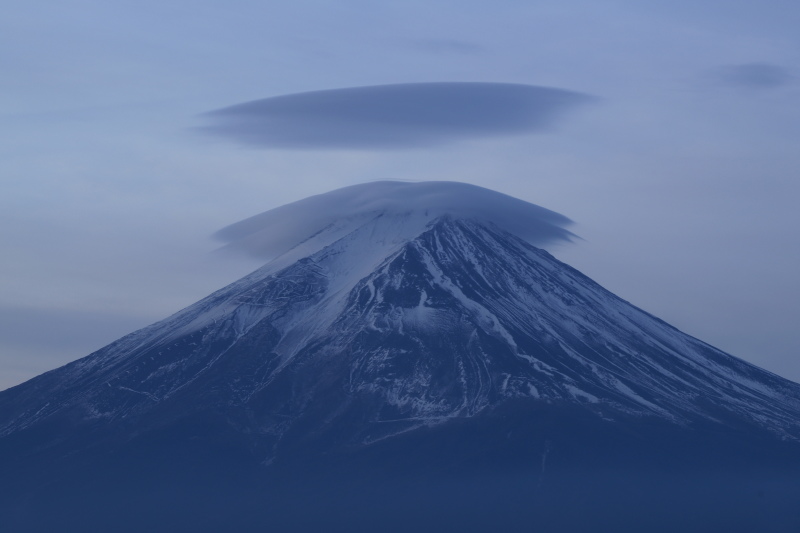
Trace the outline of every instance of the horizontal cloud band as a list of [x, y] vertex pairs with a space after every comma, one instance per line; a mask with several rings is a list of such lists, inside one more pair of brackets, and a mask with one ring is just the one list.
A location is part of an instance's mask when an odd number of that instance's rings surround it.
[[570, 108], [592, 100], [588, 95], [560, 89], [517, 84], [495, 83], [445, 82], [401, 84], [346, 88], [284, 95], [245, 103], [210, 112], [203, 116], [211, 122], [202, 129], [248, 145], [260, 147], [298, 149], [390, 149], [423, 147], [467, 139], [514, 135], [546, 131]]
[[794, 78], [790, 71], [781, 66], [767, 63], [746, 63], [748, 64], [729, 65], [718, 68], [714, 72], [717, 79], [721, 84], [736, 87], [754, 89], [770, 89], [782, 86], [791, 83]]

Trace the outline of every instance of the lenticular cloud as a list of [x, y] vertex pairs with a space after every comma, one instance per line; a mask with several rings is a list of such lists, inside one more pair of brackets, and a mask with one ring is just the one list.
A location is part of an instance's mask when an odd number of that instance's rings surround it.
[[409, 239], [423, 231], [434, 220], [442, 216], [476, 220], [493, 224], [537, 246], [558, 241], [569, 241], [574, 235], [563, 227], [571, 223], [570, 219], [550, 210], [501, 193], [477, 186], [458, 182], [408, 182], [378, 181], [339, 189], [282, 206], [241, 221], [219, 231], [215, 236], [226, 243], [229, 248], [240, 250], [261, 258], [274, 258], [291, 249], [303, 245], [318, 248], [378, 220], [382, 229], [369, 237], [376, 240]]
[[414, 83], [346, 88], [283, 95], [244, 103], [207, 113], [202, 117], [209, 122], [202, 130], [252, 147], [287, 149], [342, 149], [375, 150], [416, 148], [436, 146], [461, 140], [547, 132], [564, 116], [565, 112], [577, 105], [592, 100], [589, 96], [564, 89], [505, 83], [441, 82], [437, 83]]

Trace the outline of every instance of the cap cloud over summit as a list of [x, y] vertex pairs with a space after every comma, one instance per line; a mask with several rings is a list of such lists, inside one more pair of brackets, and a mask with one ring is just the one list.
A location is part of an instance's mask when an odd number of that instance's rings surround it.
[[273, 258], [301, 243], [308, 247], [308, 238], [322, 234], [342, 235], [379, 217], [396, 219], [392, 229], [405, 237], [421, 232], [433, 220], [445, 215], [451, 218], [479, 220], [493, 224], [538, 246], [559, 241], [570, 241], [575, 235], [563, 227], [573, 223], [569, 218], [540, 206], [485, 188], [461, 182], [436, 181], [422, 182], [377, 181], [346, 187], [314, 196], [273, 209], [231, 225], [217, 232], [216, 237], [225, 242], [227, 248], [239, 250], [260, 258]]

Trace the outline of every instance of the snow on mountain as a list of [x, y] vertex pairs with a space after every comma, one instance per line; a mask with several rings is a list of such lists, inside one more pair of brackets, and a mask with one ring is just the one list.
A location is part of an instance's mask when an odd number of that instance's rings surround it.
[[733, 357], [683, 333], [612, 294], [535, 245], [569, 237], [558, 214], [470, 185], [373, 183], [334, 191], [254, 217], [221, 232], [232, 246], [274, 258], [263, 267], [168, 318], [122, 338], [86, 357], [0, 393], [0, 515], [4, 532], [143, 531], [260, 531], [437, 532], [442, 530], [577, 533], [592, 531], [704, 532], [709, 531], [798, 531], [800, 484], [800, 386]]
[[113, 424], [167, 411], [176, 420], [189, 411], [227, 408], [233, 421], [269, 437], [274, 451], [285, 434], [317, 419], [316, 432], [358, 415], [359, 425], [350, 429], [349, 442], [362, 444], [452, 419], [474, 416], [491, 407], [516, 398], [531, 398], [544, 404], [578, 406], [602, 419], [652, 418], [687, 427], [705, 424], [765, 431], [786, 439], [800, 439], [800, 386], [748, 364], [684, 334], [617, 297], [531, 243], [570, 237], [560, 215], [486, 189], [457, 183], [375, 183], [344, 188], [250, 218], [220, 232], [232, 245], [262, 254], [284, 253], [253, 273], [167, 319], [125, 337], [94, 354], [5, 392], [0, 398], [0, 437], [62, 416], [90, 423]]

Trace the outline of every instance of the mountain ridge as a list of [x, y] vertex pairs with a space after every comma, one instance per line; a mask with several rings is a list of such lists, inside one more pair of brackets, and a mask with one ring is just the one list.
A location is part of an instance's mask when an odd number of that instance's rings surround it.
[[[800, 492], [800, 386], [707, 345], [616, 296], [538, 247], [484, 218], [439, 215], [414, 210], [378, 211], [357, 220], [323, 225], [272, 262], [164, 320], [133, 333], [86, 357], [0, 393], [0, 515], [17, 516], [11, 531], [85, 531], [88, 524], [124, 530], [121, 515], [133, 531], [214, 531], [237, 523], [240, 530], [317, 531], [321, 527], [345, 531], [434, 531], [457, 524], [463, 531], [529, 531], [532, 523], [544, 531], [707, 531], [706, 524], [727, 530], [791, 531], [800, 521], [795, 504]], [[576, 500], [585, 514], [572, 516]], [[716, 492], [714, 504], [702, 498]]]
[[[103, 396], [112, 388], [116, 403], [146, 406], [172, 397], [212, 367], [256, 327], [280, 336], [271, 348], [275, 376], [292, 363], [292, 359], [322, 338], [348, 344], [355, 335], [379, 335], [382, 348], [392, 345], [379, 334], [385, 330], [401, 339], [407, 329], [424, 334], [426, 328], [437, 333], [460, 327], [468, 342], [454, 341], [467, 353], [478, 345], [483, 353], [459, 362], [474, 367], [463, 393], [475, 392], [465, 413], [474, 414], [490, 401], [481, 388], [480, 366], [504, 353], [507, 368], [492, 377], [506, 380], [491, 391], [500, 397], [530, 396], [548, 401], [566, 401], [647, 416], [659, 416], [686, 424], [698, 413], [710, 420], [714, 417], [692, 405], [689, 396], [707, 395], [731, 414], [757, 408], [748, 419], [773, 416], [771, 431], [796, 428], [792, 414], [800, 412], [799, 387], [704, 344], [616, 297], [542, 251], [486, 225], [442, 217], [410, 242], [378, 248], [377, 269], [368, 261], [338, 260], [361, 242], [358, 230], [283, 269], [263, 268], [160, 323], [134, 333], [82, 360], [67, 366], [59, 380], [68, 383], [71, 370], [84, 397], [88, 391], [80, 376], [92, 371], [106, 381], [94, 384], [95, 395]], [[384, 404], [409, 407], [415, 418], [456, 416], [460, 409], [442, 399], [427, 401], [424, 387], [416, 389], [405, 375], [395, 388], [381, 375], [374, 375], [386, 392]], [[209, 357], [201, 355], [202, 348], [185, 357], [172, 360], [168, 352], [193, 345], [206, 346], [217, 322], [224, 322], [224, 334], [214, 333], [227, 348]], [[624, 341], [614, 338], [615, 327], [611, 315], [646, 339], [643, 345], [630, 333]], [[168, 362], [156, 365], [137, 361], [148, 373], [138, 370], [130, 381], [131, 361], [144, 357], [152, 361], [160, 356]], [[98, 401], [87, 406], [87, 417], [114, 418]], [[366, 376], [376, 373], [370, 365], [390, 365], [389, 360], [368, 361], [356, 368]], [[717, 389], [698, 387], [693, 371], [713, 380]], [[129, 358], [113, 374], [105, 375], [122, 356]], [[185, 376], [161, 380], [182, 365]], [[246, 393], [251, 397], [269, 384], [262, 382]], [[592, 357], [576, 352], [576, 344], [596, 353]], [[40, 407], [30, 421], [47, 414], [48, 405]], [[648, 359], [636, 350], [658, 354], [659, 360]], [[367, 392], [377, 384], [351, 385]], [[587, 372], [595, 375], [593, 381], [575, 377]], [[525, 276], [532, 276], [537, 287], [526, 286]], [[670, 407], [660, 406], [671, 392]], [[0, 435], [9, 433], [13, 426], [3, 426]], [[601, 305], [601, 312], [584, 312]], [[781, 436], [797, 439], [792, 431]]]

